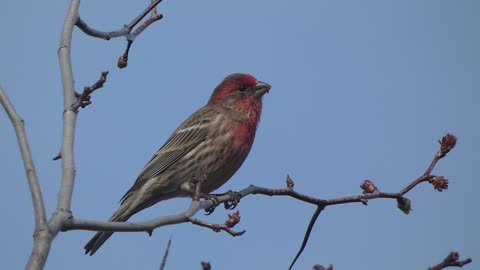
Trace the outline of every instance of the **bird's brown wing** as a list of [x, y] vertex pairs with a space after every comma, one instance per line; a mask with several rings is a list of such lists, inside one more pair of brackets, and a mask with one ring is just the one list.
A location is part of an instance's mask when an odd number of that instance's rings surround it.
[[[185, 121], [170, 137], [164, 145], [160, 148], [146, 165], [131, 188], [126, 193], [121, 200], [122, 204], [135, 190], [137, 190], [149, 180], [161, 174], [173, 164], [189, 152], [206, 139], [212, 119], [208, 117], [198, 117], [202, 110], [200, 110]], [[188, 121], [191, 119], [195, 119], [198, 121]], [[197, 115], [197, 118], [192, 116]]]

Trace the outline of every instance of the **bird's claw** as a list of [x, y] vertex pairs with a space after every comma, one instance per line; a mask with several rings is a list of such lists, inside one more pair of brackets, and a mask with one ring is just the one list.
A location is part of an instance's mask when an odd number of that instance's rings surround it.
[[229, 191], [224, 194], [231, 196], [231, 200], [224, 202], [224, 205], [225, 209], [230, 210], [234, 210], [240, 201], [241, 197], [242, 197], [240, 193], [229, 190]]
[[221, 194], [213, 194], [203, 195], [204, 199], [212, 201], [213, 205], [210, 207], [205, 209], [205, 215], [209, 215], [213, 213], [216, 208], [219, 204], [217, 196], [221, 196], [226, 195], [230, 196], [231, 199], [223, 203], [226, 210], [234, 210], [240, 201], [241, 197], [242, 197], [240, 193], [236, 192], [230, 190], [225, 193]]

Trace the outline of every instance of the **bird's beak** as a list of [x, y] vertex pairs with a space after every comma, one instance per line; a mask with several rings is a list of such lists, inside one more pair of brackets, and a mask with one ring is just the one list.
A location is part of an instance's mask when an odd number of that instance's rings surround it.
[[254, 95], [256, 98], [260, 98], [261, 97], [270, 90], [271, 87], [272, 86], [267, 83], [259, 81], [258, 80], [254, 88], [255, 90]]

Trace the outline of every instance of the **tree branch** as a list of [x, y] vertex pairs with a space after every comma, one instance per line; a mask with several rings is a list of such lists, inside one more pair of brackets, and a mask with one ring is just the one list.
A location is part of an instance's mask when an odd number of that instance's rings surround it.
[[46, 252], [47, 256], [51, 241], [51, 235], [47, 226], [45, 207], [34, 164], [28, 142], [24, 126], [24, 122], [18, 114], [8, 98], [1, 85], [0, 86], [0, 101], [10, 119], [15, 130], [28, 182], [33, 204], [35, 222], [34, 239], [34, 246], [28, 262], [27, 269], [39, 269], [43, 267], [46, 259], [45, 250]]
[[[116, 232], [125, 231], [144, 231], [151, 234], [155, 228], [158, 228], [163, 226], [187, 222], [204, 227], [208, 227], [217, 232], [222, 230], [228, 232], [233, 236], [242, 235], [245, 231], [240, 232], [236, 232], [230, 229], [234, 225], [239, 222], [239, 216], [237, 212], [238, 220], [234, 219], [230, 220], [224, 225], [212, 224], [192, 218], [201, 209], [210, 210], [220, 204], [234, 200], [253, 194], [257, 194], [269, 196], [288, 196], [301, 201], [316, 205], [317, 207], [310, 221], [303, 240], [301, 248], [290, 266], [291, 269], [307, 244], [310, 234], [317, 219], [320, 214], [326, 206], [351, 203], [361, 203], [367, 206], [368, 200], [381, 198], [396, 199], [398, 204], [398, 208], [406, 214], [410, 212], [411, 202], [404, 195], [421, 183], [428, 182], [433, 186], [435, 190], [441, 191], [448, 188], [448, 181], [441, 176], [436, 176], [430, 174], [433, 169], [439, 160], [455, 146], [456, 142], [456, 137], [450, 134], [446, 134], [440, 143], [440, 149], [435, 155], [430, 165], [423, 175], [414, 180], [399, 192], [393, 193], [379, 191], [377, 187], [369, 180], [365, 180], [361, 186], [363, 193], [358, 195], [329, 199], [323, 199], [314, 197], [299, 193], [293, 190], [294, 182], [288, 175], [286, 181], [287, 187], [282, 189], [271, 189], [252, 185], [238, 192], [229, 192], [218, 196], [212, 195], [215, 199], [201, 201], [194, 199], [188, 209], [176, 215], [162, 217], [145, 222], [105, 222], [85, 220], [70, 218], [61, 230], [74, 230], [79, 229], [101, 231], [112, 231]], [[201, 185], [201, 181], [198, 181], [197, 185]], [[231, 218], [236, 214], [228, 216]]]
[[[157, 13], [156, 9], [156, 5], [157, 5], [163, 0], [152, 0], [151, 5], [144, 10], [133, 22], [125, 26], [129, 34], [126, 35], [127, 39], [127, 45], [124, 54], [120, 56], [117, 62], [117, 66], [121, 69], [127, 67], [128, 63], [128, 58], [130, 49], [136, 37], [140, 35], [146, 28], [155, 22], [162, 19], [163, 15]], [[137, 28], [134, 32], [130, 34], [131, 31], [135, 25], [141, 21], [151, 10], [151, 15], [149, 19], [148, 19]]]
[[68, 212], [71, 207], [71, 199], [73, 190], [75, 174], [74, 157], [74, 138], [77, 115], [77, 111], [71, 109], [76, 99], [70, 53], [71, 51], [71, 43], [73, 27], [78, 19], [78, 11], [80, 0], [72, 0], [64, 23], [60, 41], [60, 47], [58, 53], [63, 90], [64, 102], [63, 128], [62, 143], [60, 154], [62, 158], [62, 179], [59, 193], [58, 194], [58, 202], [57, 209]]
[[189, 218], [189, 220], [192, 224], [212, 229], [215, 233], [216, 232], [224, 231], [228, 233], [232, 236], [240, 236], [242, 235], [247, 231], [243, 230], [238, 232], [231, 229], [232, 228], [238, 223], [239, 223], [240, 219], [239, 211], [238, 211], [231, 215], [228, 215], [229, 219], [224, 223], [226, 224], [213, 224], [193, 218], [194, 217]]
[[465, 259], [461, 261], [459, 261], [459, 254], [453, 251], [449, 253], [449, 254], [443, 261], [436, 265], [429, 268], [427, 269], [430, 270], [440, 270], [451, 266], [456, 267], [463, 267], [463, 266], [472, 262], [472, 259], [470, 258]]
[[[318, 206], [317, 207], [310, 221], [300, 248], [290, 266], [289, 269], [291, 269], [303, 251], [308, 241], [312, 229], [319, 215], [327, 205], [342, 204], [356, 202], [360, 202], [367, 206], [368, 199], [383, 198], [393, 198], [397, 199], [397, 207], [406, 214], [409, 214], [411, 207], [411, 201], [403, 196], [419, 184], [426, 181], [430, 182], [433, 186], [435, 190], [441, 191], [448, 188], [448, 180], [447, 180], [440, 176], [434, 176], [430, 174], [439, 160], [444, 157], [449, 151], [455, 147], [457, 140], [455, 136], [447, 133], [440, 142], [440, 148], [435, 155], [430, 165], [424, 173], [424, 174], [417, 178], [398, 193], [389, 193], [379, 192], [377, 188], [371, 180], [365, 180], [360, 186], [363, 191], [362, 195], [341, 198], [329, 200], [319, 200], [309, 197], [305, 197], [293, 191], [294, 184], [292, 179], [287, 175], [287, 189], [274, 191], [279, 193], [283, 193], [299, 199], [307, 199]], [[272, 191], [264, 191], [264, 195], [271, 195]]]
[[[130, 24], [126, 25], [126, 28], [130, 30], [131, 31], [150, 11], [154, 10], [159, 3], [163, 1], [164, 0], [152, 0], [150, 5], [135, 18]], [[152, 17], [156, 15], [156, 12], [152, 12]]]
[[170, 237], [169, 241], [168, 241], [166, 249], [163, 257], [162, 258], [161, 264], [159, 269], [162, 270], [164, 270], [167, 260], [171, 244], [172, 241], [172, 237]]
[[15, 130], [27, 178], [32, 198], [35, 220], [35, 230], [38, 230], [46, 226], [46, 217], [45, 208], [42, 195], [37, 176], [36, 171], [29, 146], [27, 137], [24, 126], [24, 122], [23, 120], [16, 111], [13, 105], [8, 98], [2, 86], [0, 84], [0, 101], [10, 119]]
[[64, 102], [63, 132], [62, 141], [62, 145], [60, 153], [62, 157], [62, 179], [60, 189], [58, 196], [57, 209], [49, 220], [46, 227], [34, 233], [34, 245], [26, 269], [43, 269], [48, 256], [53, 238], [57, 235], [60, 230], [62, 222], [71, 216], [70, 210], [73, 188], [75, 172], [73, 156], [73, 146], [75, 127], [77, 112], [70, 109], [71, 105], [75, 100], [74, 82], [70, 56], [71, 38], [74, 25], [78, 18], [78, 11], [80, 0], [71, 0], [69, 8], [63, 26], [58, 53], [63, 90]]
[[81, 31], [90, 36], [106, 40], [110, 40], [112, 38], [120, 37], [128, 35], [129, 33], [128, 29], [124, 27], [124, 28], [118, 30], [107, 32], [102, 31], [94, 29], [88, 26], [86, 22], [84, 21], [79, 17], [75, 24]]
[[90, 99], [91, 99], [91, 94], [96, 90], [102, 88], [107, 79], [108, 71], [104, 71], [103, 73], [102, 71], [100, 78], [93, 85], [88, 87], [84, 87], [84, 91], [80, 94], [77, 93], [75, 94], [76, 98], [76, 102], [71, 105], [71, 109], [77, 112], [80, 107], [84, 108], [92, 103]]
[[156, 6], [164, 0], [155, 0], [150, 2], [152, 3], [140, 13], [133, 21], [126, 25], [121, 29], [116, 30], [108, 32], [97, 30], [88, 26], [86, 22], [78, 16], [78, 18], [75, 22], [75, 26], [77, 26], [81, 31], [90, 36], [106, 40], [110, 40], [110, 39], [124, 36], [128, 36], [132, 31], [132, 30], [148, 13], [152, 11], [152, 17], [158, 18], [157, 19], [148, 23], [147, 25], [143, 25], [143, 28], [137, 35], [141, 32], [148, 26], [155, 21], [160, 19], [164, 16], [156, 13]]
[[322, 209], [330, 205], [344, 204], [349, 203], [361, 203], [366, 204], [368, 200], [382, 198], [398, 199], [403, 198], [404, 194], [422, 182], [426, 182], [437, 176], [429, 175], [423, 175], [408, 185], [409, 189], [404, 188], [401, 192], [393, 193], [381, 192], [377, 190], [370, 193], [366, 193], [345, 197], [329, 199], [322, 199], [299, 193], [293, 190], [293, 180], [289, 179], [288, 183], [290, 183], [288, 187], [283, 189], [271, 189], [252, 185], [238, 192], [231, 192], [217, 196], [213, 195], [216, 200], [202, 200], [204, 201], [193, 200], [188, 209], [178, 214], [161, 217], [144, 222], [113, 222], [97, 221], [72, 218], [67, 221], [62, 229], [63, 231], [83, 229], [82, 230], [104, 231], [123, 232], [144, 231], [150, 233], [155, 229], [163, 226], [188, 222], [192, 222], [192, 218], [198, 211], [208, 209], [220, 204], [234, 200], [238, 196], [245, 197], [249, 195], [257, 194], [269, 196], [288, 196], [301, 201], [316, 205]]

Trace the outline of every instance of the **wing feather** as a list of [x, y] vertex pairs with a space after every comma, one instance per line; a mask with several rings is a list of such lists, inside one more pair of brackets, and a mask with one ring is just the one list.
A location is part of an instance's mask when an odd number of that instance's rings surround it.
[[[170, 137], [167, 141], [156, 153], [146, 165], [132, 186], [121, 199], [121, 204], [136, 190], [137, 190], [149, 180], [159, 175], [169, 168], [172, 165], [206, 139], [208, 134], [212, 119], [206, 118], [201, 118], [200, 120], [193, 122], [188, 120], [196, 118], [192, 116], [183, 123]], [[197, 113], [201, 113], [200, 109]]]

